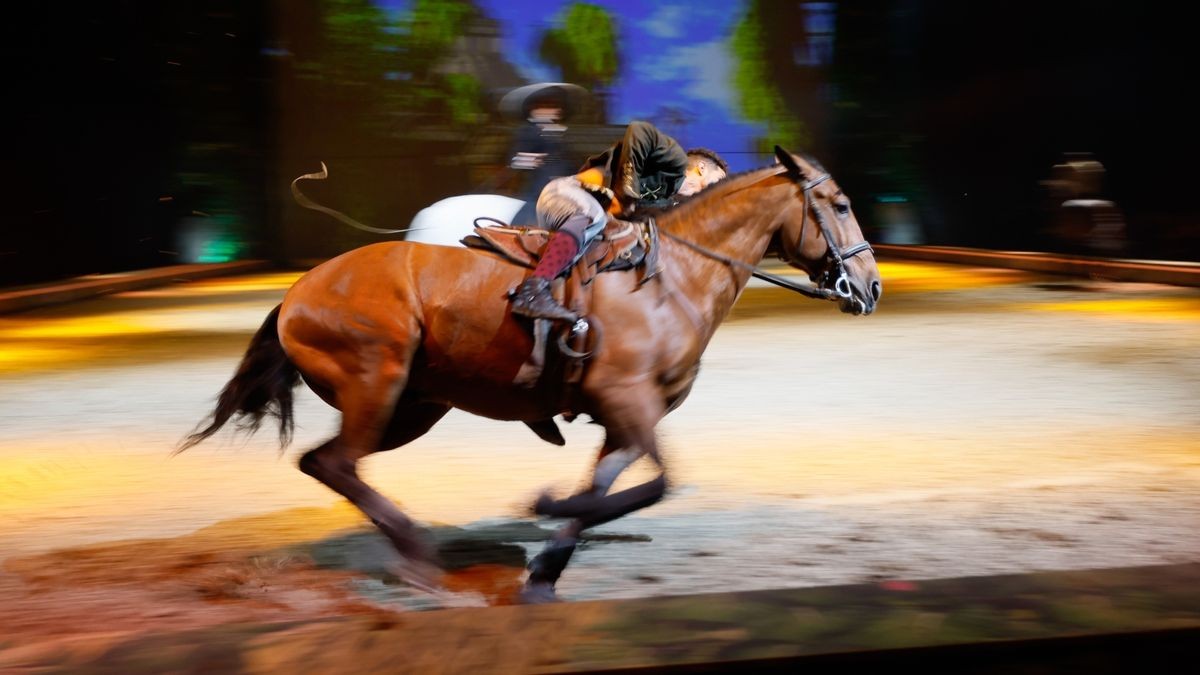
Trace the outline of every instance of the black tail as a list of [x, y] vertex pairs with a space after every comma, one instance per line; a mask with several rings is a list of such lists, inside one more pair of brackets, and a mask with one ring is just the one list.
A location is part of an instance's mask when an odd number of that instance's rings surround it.
[[222, 390], [208, 426], [189, 435], [175, 452], [179, 453], [209, 438], [225, 425], [235, 415], [239, 417], [238, 426], [242, 430], [253, 434], [259, 427], [267, 414], [279, 418], [281, 446], [286, 446], [290, 441], [294, 426], [292, 389], [299, 383], [298, 371], [285, 354], [278, 338], [277, 323], [281, 306], [276, 306], [269, 314], [254, 336], [234, 376]]

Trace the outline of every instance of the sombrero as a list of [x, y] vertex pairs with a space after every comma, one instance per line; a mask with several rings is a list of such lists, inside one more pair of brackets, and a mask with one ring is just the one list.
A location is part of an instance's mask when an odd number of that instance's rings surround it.
[[510, 90], [499, 100], [498, 109], [502, 114], [520, 119], [526, 118], [533, 104], [548, 99], [558, 101], [563, 109], [564, 117], [578, 111], [590, 96], [588, 91], [579, 85], [564, 83], [534, 83]]

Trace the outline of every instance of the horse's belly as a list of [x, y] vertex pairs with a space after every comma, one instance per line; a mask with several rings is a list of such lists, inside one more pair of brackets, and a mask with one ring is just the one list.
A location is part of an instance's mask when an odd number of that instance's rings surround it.
[[426, 367], [414, 369], [407, 388], [407, 392], [418, 397], [445, 402], [456, 408], [481, 416], [501, 420], [535, 420], [550, 417], [560, 412], [546, 403], [544, 394], [540, 397], [532, 391], [514, 385], [509, 381], [502, 381], [490, 377], [465, 375], [461, 372]]

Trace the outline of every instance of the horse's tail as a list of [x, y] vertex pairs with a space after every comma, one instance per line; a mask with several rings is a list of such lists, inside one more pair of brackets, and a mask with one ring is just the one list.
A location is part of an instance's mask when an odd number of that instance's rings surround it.
[[292, 390], [299, 382], [298, 371], [285, 353], [279, 340], [277, 326], [281, 304], [270, 312], [254, 336], [234, 376], [222, 390], [208, 426], [189, 435], [174, 453], [180, 453], [212, 436], [235, 416], [239, 417], [238, 424], [241, 430], [253, 434], [259, 427], [267, 414], [279, 418], [281, 446], [286, 446], [290, 441], [294, 427]]

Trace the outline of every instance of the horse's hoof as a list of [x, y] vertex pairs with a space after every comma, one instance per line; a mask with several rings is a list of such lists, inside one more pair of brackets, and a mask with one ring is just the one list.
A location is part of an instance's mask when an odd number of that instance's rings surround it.
[[543, 492], [535, 501], [533, 507], [533, 514], [540, 516], [549, 516], [553, 515], [553, 508], [557, 500], [548, 492]]
[[518, 599], [521, 604], [545, 604], [561, 602], [560, 598], [557, 595], [552, 584], [544, 582], [533, 582], [525, 584], [518, 595]]

